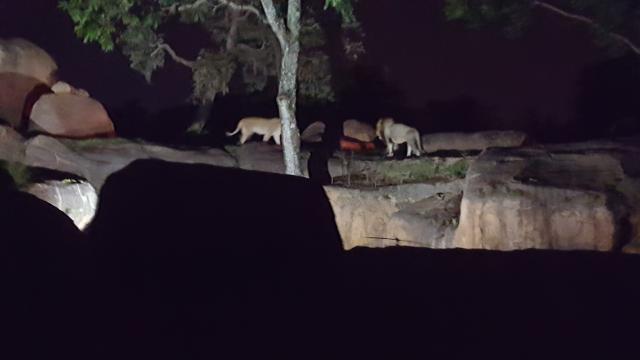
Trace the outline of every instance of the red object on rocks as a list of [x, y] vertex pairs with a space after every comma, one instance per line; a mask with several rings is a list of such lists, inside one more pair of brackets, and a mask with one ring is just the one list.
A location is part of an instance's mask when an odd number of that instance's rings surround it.
[[372, 142], [364, 142], [349, 138], [344, 137], [340, 139], [340, 150], [344, 151], [365, 152], [374, 150], [376, 145]]

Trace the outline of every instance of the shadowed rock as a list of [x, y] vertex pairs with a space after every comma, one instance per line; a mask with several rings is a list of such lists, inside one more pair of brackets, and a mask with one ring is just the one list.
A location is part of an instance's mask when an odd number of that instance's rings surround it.
[[75, 225], [82, 230], [87, 226], [95, 214], [97, 203], [97, 195], [95, 190], [90, 184], [85, 181], [59, 181], [52, 180], [33, 184], [27, 187], [25, 191], [53, 205], [62, 211], [73, 220]]
[[152, 144], [121, 139], [64, 140], [41, 135], [28, 140], [25, 144], [25, 154], [24, 163], [30, 166], [47, 168], [73, 174], [88, 180], [94, 188], [99, 189], [110, 174], [121, 169], [136, 159], [156, 158], [171, 161], [190, 163], [202, 163], [223, 166], [235, 166], [236, 162], [231, 156], [219, 149], [189, 150], [180, 150]]
[[[421, 246], [437, 248], [451, 247], [454, 230], [457, 224], [458, 210], [455, 202], [462, 190], [462, 180], [428, 184], [411, 184], [373, 188], [346, 188], [335, 186], [325, 186], [325, 190], [336, 215], [336, 222], [346, 250], [359, 246], [380, 247], [399, 245], [404, 246]], [[450, 200], [444, 202], [445, 197]]]
[[33, 105], [33, 103], [36, 99], [30, 99], [35, 89], [41, 86], [45, 86], [41, 81], [34, 77], [16, 73], [4, 73], [0, 72], [0, 118], [6, 121], [14, 128], [20, 128], [26, 125], [25, 112], [25, 106], [30, 110], [29, 105]]
[[[92, 273], [92, 269], [85, 261], [88, 257], [84, 247], [86, 240], [70, 219], [56, 208], [32, 195], [14, 190], [8, 190], [5, 183], [4, 189], [0, 189], [0, 265], [3, 288], [1, 315], [4, 342], [1, 352], [3, 358], [30, 359], [55, 355], [67, 358], [73, 353], [86, 346], [88, 323], [84, 322], [91, 283], [84, 277]], [[0, 178], [6, 178], [4, 172], [0, 171]]]
[[24, 138], [17, 132], [13, 129], [9, 127], [4, 126], [0, 126], [0, 158], [7, 161], [14, 162], [24, 162], [25, 151], [26, 147], [24, 143]]
[[[234, 354], [241, 358], [258, 350], [267, 356], [292, 354], [302, 349], [313, 348], [326, 340], [327, 310], [335, 299], [336, 272], [342, 255], [341, 244], [330, 206], [321, 187], [303, 178], [200, 165], [190, 165], [148, 160], [141, 160], [110, 176], [101, 191], [98, 211], [88, 231], [94, 241], [104, 279], [109, 285], [105, 301], [116, 305], [105, 313], [103, 336], [114, 352], [122, 346], [133, 351], [132, 355], [146, 352], [168, 358], [192, 351], [214, 354]], [[287, 347], [282, 347], [282, 339], [286, 339]]]
[[316, 121], [307, 126], [303, 132], [301, 133], [300, 138], [302, 142], [306, 142], [313, 143], [322, 142], [324, 133], [326, 128], [326, 124], [320, 121]]
[[493, 147], [519, 147], [524, 145], [527, 137], [525, 133], [514, 131], [482, 131], [484, 132], [464, 133], [441, 133], [425, 134], [421, 137], [423, 150], [428, 153], [445, 150], [470, 151], [474, 150], [478, 151]]

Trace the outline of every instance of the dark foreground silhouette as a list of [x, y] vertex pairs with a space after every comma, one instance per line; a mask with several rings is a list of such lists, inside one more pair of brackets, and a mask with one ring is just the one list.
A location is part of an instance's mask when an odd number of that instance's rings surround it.
[[321, 187], [315, 182], [300, 178], [197, 165], [175, 164], [157, 161], [138, 161], [110, 177], [103, 188], [98, 211], [86, 237], [70, 227], [62, 212], [14, 190], [2, 192], [2, 254], [8, 280], [6, 314], [19, 314], [3, 324], [13, 333], [8, 349], [19, 353], [6, 358], [158, 359], [358, 359], [370, 357], [392, 359], [427, 358], [575, 358], [586, 355], [609, 359], [635, 353], [637, 340], [640, 261], [635, 257], [610, 253], [532, 251], [504, 252], [395, 248], [342, 251], [331, 208]]

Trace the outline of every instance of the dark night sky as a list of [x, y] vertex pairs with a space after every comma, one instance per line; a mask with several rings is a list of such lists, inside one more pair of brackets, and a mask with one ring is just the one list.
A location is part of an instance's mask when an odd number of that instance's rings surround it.
[[[443, 17], [442, 8], [443, 0], [424, 1], [410, 0], [389, 0], [372, 2], [360, 2], [359, 16], [365, 27], [368, 65], [382, 69], [386, 80], [405, 95], [407, 107], [422, 108], [428, 100], [448, 99], [467, 94], [483, 103], [500, 109], [500, 114], [508, 119], [522, 117], [526, 109], [535, 109], [541, 114], [554, 116], [562, 120], [573, 116], [577, 91], [577, 81], [584, 68], [605, 58], [603, 51], [596, 47], [586, 29], [550, 15], [540, 14], [526, 34], [517, 40], [506, 39], [498, 30], [467, 31], [461, 24], [446, 22]], [[121, 106], [128, 100], [138, 98], [149, 108], [159, 109], [176, 105], [184, 101], [190, 90], [189, 73], [180, 66], [169, 61], [167, 67], [155, 75], [152, 86], [147, 85], [142, 76], [129, 69], [126, 59], [118, 53], [104, 54], [94, 45], [84, 45], [73, 33], [71, 21], [56, 6], [57, 0], [1, 0], [0, 5], [0, 37], [24, 37], [37, 43], [51, 53], [59, 64], [61, 77], [74, 85], [86, 88], [95, 97], [111, 107]]]

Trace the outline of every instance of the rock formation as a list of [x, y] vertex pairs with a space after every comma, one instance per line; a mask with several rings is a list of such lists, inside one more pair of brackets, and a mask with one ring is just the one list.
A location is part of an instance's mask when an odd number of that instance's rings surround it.
[[0, 119], [2, 119], [14, 128], [21, 128], [25, 126], [28, 120], [31, 107], [40, 95], [49, 91], [47, 86], [39, 80], [37, 78], [17, 73], [0, 73]]
[[33, 184], [24, 190], [54, 206], [62, 211], [73, 220], [74, 224], [82, 231], [91, 221], [95, 213], [98, 199], [96, 191], [90, 184], [85, 181], [57, 181], [52, 180]]
[[[622, 142], [598, 142], [515, 148], [489, 148], [478, 157], [425, 157], [401, 160], [383, 160], [380, 156], [342, 155], [328, 158], [329, 185], [324, 188], [333, 209], [338, 229], [346, 249], [360, 246], [379, 247], [400, 245], [436, 248], [474, 248], [498, 250], [530, 249], [586, 250], [640, 252], [640, 164], [640, 148], [637, 141]], [[259, 142], [227, 147], [227, 152], [217, 149], [180, 150], [147, 143], [122, 139], [98, 139], [84, 140], [62, 139], [41, 135], [25, 140], [11, 128], [0, 126], [0, 159], [70, 173], [87, 180], [98, 191], [107, 177], [137, 159], [161, 159], [174, 162], [197, 163], [283, 174], [282, 153], [279, 147]], [[31, 189], [42, 189], [47, 195], [40, 196], [64, 211], [69, 212], [65, 202], [83, 200], [57, 196], [64, 191], [65, 183], [45, 183]], [[303, 151], [303, 164], [307, 163], [308, 153]], [[76, 216], [86, 219], [88, 213], [81, 212]], [[70, 192], [79, 192], [69, 184]]]
[[636, 177], [624, 168], [640, 157], [640, 148], [611, 144], [600, 144], [594, 143], [531, 149], [489, 149], [476, 159], [468, 170], [461, 207], [460, 224], [456, 232], [455, 243], [457, 247], [508, 250], [533, 248], [571, 250], [615, 250], [632, 240], [632, 224], [639, 209], [640, 183]]
[[456, 227], [458, 214], [455, 201], [462, 193], [462, 180], [430, 184], [422, 183], [382, 187], [373, 189], [349, 188], [334, 186], [325, 186], [325, 190], [332, 206], [345, 250], [360, 246], [374, 247], [397, 246], [412, 246], [438, 248], [448, 248], [453, 242], [453, 233]]
[[359, 121], [354, 119], [350, 119], [343, 122], [343, 135], [347, 137], [352, 138], [364, 142], [371, 142], [375, 140], [375, 129], [370, 125]]
[[302, 132], [300, 137], [302, 142], [307, 142], [314, 143], [321, 142], [326, 129], [326, 124], [320, 121], [316, 121], [307, 126], [303, 132]]
[[78, 96], [89, 97], [90, 96], [88, 92], [86, 90], [77, 88], [63, 81], [57, 81], [51, 88], [52, 91], [57, 94], [65, 94], [65, 93], [69, 94], [80, 95]]
[[422, 147], [425, 152], [430, 153], [442, 150], [469, 151], [474, 150], [480, 151], [492, 147], [518, 147], [523, 146], [527, 138], [525, 133], [514, 131], [482, 131], [484, 132], [464, 133], [440, 133], [426, 134], [422, 135]]
[[27, 40], [19, 38], [14, 38], [10, 39], [0, 39], [0, 73], [10, 73], [19, 74], [34, 78], [38, 81], [49, 86], [55, 84], [55, 74], [58, 68], [56, 63], [52, 57], [43, 49]]
[[87, 138], [103, 136], [115, 136], [115, 129], [113, 123], [101, 103], [89, 97], [70, 93], [56, 93], [41, 96], [35, 103], [31, 112], [29, 130], [33, 130], [56, 136], [60, 136], [72, 138]]

